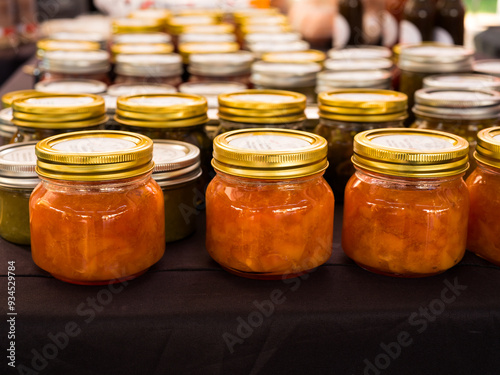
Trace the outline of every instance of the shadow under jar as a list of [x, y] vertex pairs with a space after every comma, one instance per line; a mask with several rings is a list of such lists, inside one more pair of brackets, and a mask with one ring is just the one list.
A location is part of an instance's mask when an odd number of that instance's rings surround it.
[[55, 136], [41, 141], [36, 145], [37, 169], [41, 182], [33, 192], [30, 199], [30, 219], [32, 256], [35, 264], [62, 281], [85, 285], [102, 285], [121, 282], [138, 276], [145, 272], [163, 256], [165, 249], [164, 201], [161, 187], [151, 178], [153, 142], [145, 136], [126, 132], [96, 131], [92, 132], [77, 132]]
[[468, 142], [459, 136], [443, 132], [413, 129], [376, 129], [363, 132], [355, 136], [353, 163], [356, 167], [356, 172], [348, 182], [345, 192], [342, 239], [342, 247], [346, 255], [363, 268], [376, 273], [400, 277], [422, 277], [441, 273], [457, 264], [465, 254], [467, 235], [467, 221], [469, 210], [469, 195], [462, 177], [468, 166]]
[[325, 178], [332, 188], [338, 201], [343, 201], [345, 185], [355, 171], [352, 160], [354, 136], [358, 133], [369, 129], [403, 127], [403, 122], [407, 115], [407, 96], [401, 93], [387, 90], [365, 89], [341, 89], [319, 93], [318, 97], [319, 105], [319, 123], [313, 132], [325, 138], [328, 143], [328, 158], [330, 165], [325, 174]]
[[312, 270], [327, 261], [332, 253], [334, 202], [333, 193], [323, 177], [323, 171], [328, 167], [326, 140], [311, 133], [282, 129], [248, 129], [225, 133], [215, 138], [213, 165], [217, 174], [208, 186], [206, 197], [206, 247], [210, 256], [226, 270], [239, 276], [257, 279], [282, 279], [295, 277]]
[[470, 197], [470, 210], [468, 226], [467, 247], [468, 250], [496, 265], [500, 266], [500, 222], [499, 218], [500, 206], [500, 127], [495, 127], [482, 130], [478, 134], [478, 143], [474, 156], [477, 161], [477, 167], [466, 180]]

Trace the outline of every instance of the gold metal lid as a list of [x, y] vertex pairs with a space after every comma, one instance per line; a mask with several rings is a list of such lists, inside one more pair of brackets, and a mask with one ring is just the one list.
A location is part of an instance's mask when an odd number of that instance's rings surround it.
[[171, 43], [172, 39], [170, 35], [163, 32], [157, 32], [153, 33], [127, 33], [115, 34], [112, 36], [111, 43], [124, 44], [134, 44], [141, 43], [148, 44], [167, 43]]
[[14, 100], [20, 99], [28, 97], [37, 97], [48, 96], [52, 94], [42, 92], [35, 90], [29, 89], [31, 90], [19, 90], [10, 92], [3, 95], [1, 101], [2, 99], [2, 104], [4, 108], [6, 108], [11, 107]]
[[82, 131], [62, 134], [47, 138], [37, 143], [35, 151], [38, 160], [36, 170], [39, 176], [52, 179], [75, 181], [103, 181], [130, 178], [152, 171], [154, 164], [152, 160], [153, 148], [153, 141], [145, 136], [135, 133], [119, 131]]
[[165, 30], [164, 21], [160, 19], [148, 18], [120, 18], [112, 20], [112, 33], [140, 33], [157, 32], [161, 32]]
[[120, 44], [116, 43], [111, 46], [111, 51], [114, 55], [123, 54], [167, 54], [172, 53], [174, 49], [173, 44], [169, 43], [140, 43]]
[[327, 154], [328, 144], [324, 138], [315, 134], [301, 131], [270, 128], [272, 129], [250, 129], [230, 131], [217, 136], [214, 140], [214, 149], [212, 163], [213, 167], [218, 171], [236, 176], [261, 179], [287, 179], [303, 177], [324, 171], [328, 167]]
[[474, 153], [474, 158], [482, 163], [496, 168], [500, 168], [500, 127], [490, 127], [482, 130], [478, 132], [477, 137], [477, 144], [476, 149]]
[[159, 20], [163, 22], [166, 22], [171, 15], [170, 11], [164, 8], [146, 8], [144, 9], [137, 9], [131, 12], [128, 16], [132, 18], [138, 18], [155, 19]]
[[178, 35], [184, 32], [185, 28], [191, 26], [212, 25], [217, 24], [221, 21], [216, 14], [206, 13], [208, 14], [197, 14], [174, 16], [170, 17], [167, 22], [167, 28], [170, 34], [174, 35]]
[[182, 57], [184, 63], [189, 64], [189, 56], [192, 54], [220, 53], [235, 52], [239, 50], [239, 44], [236, 42], [229, 42], [207, 43], [201, 43], [190, 42], [186, 43], [183, 43], [178, 46], [179, 53]]
[[64, 40], [59, 40], [43, 39], [37, 42], [37, 49], [39, 50], [38, 55], [43, 54], [43, 52], [50, 51], [95, 51], [100, 50], [100, 44], [97, 42], [86, 41]]
[[226, 34], [231, 33], [232, 35], [235, 31], [234, 25], [227, 23], [218, 23], [220, 24], [198, 25], [188, 25], [183, 28], [183, 33], [192, 33], [213, 34]]
[[259, 17], [267, 15], [275, 15], [280, 13], [279, 9], [275, 7], [270, 7], [268, 8], [256, 8], [238, 9], [232, 13], [234, 19], [236, 23], [241, 23], [245, 18], [254, 17]]
[[292, 32], [293, 28], [288, 24], [277, 24], [273, 25], [257, 24], [245, 24], [240, 27], [240, 31], [241, 31], [243, 35], [254, 33], [273, 33], [288, 32]]
[[304, 50], [306, 51], [288, 52], [272, 52], [264, 53], [261, 58], [264, 61], [278, 63], [321, 63], [325, 61], [326, 57], [325, 53], [321, 51], [317, 50]]
[[357, 134], [354, 139], [352, 163], [357, 167], [374, 172], [393, 176], [426, 178], [454, 176], [465, 172], [468, 168], [468, 158], [469, 144], [465, 139], [453, 134], [440, 131], [417, 129], [385, 128], [365, 131]]

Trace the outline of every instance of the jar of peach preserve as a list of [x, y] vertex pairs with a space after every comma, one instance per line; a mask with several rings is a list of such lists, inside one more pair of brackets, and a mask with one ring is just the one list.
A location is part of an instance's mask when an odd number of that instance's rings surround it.
[[360, 266], [370, 271], [391, 276], [408, 277], [422, 277], [440, 273], [452, 267], [462, 259], [466, 248], [467, 220], [469, 209], [468, 191], [462, 177], [468, 166], [468, 142], [457, 135], [438, 131], [396, 128], [367, 130], [355, 136], [353, 162], [357, 170], [347, 184], [345, 191], [342, 242], [343, 251]]
[[96, 285], [114, 283], [133, 278], [143, 273], [161, 258], [165, 251], [164, 202], [162, 189], [151, 176], [154, 164], [152, 160], [153, 146], [152, 140], [142, 135], [128, 132], [108, 131], [83, 131], [49, 137], [37, 143], [35, 150], [37, 158], [36, 170], [42, 181], [34, 190], [30, 199], [30, 220], [32, 257], [35, 263], [58, 279], [75, 284]]
[[500, 210], [500, 127], [494, 127], [481, 130], [478, 134], [478, 139], [476, 149], [474, 156], [477, 161], [477, 167], [466, 181], [469, 190], [470, 198], [470, 208], [467, 245], [467, 249], [473, 252], [496, 265], [500, 265], [500, 221], [498, 217]]
[[278, 279], [295, 277], [321, 265], [330, 257], [332, 248], [334, 205], [334, 197], [331, 189], [324, 179], [323, 174], [328, 165], [327, 156], [327, 143], [324, 138], [307, 132], [283, 129], [259, 129], [232, 130], [214, 138], [214, 157], [212, 162], [217, 174], [208, 187], [206, 194], [206, 247], [212, 258], [228, 271], [237, 275], [257, 279]]

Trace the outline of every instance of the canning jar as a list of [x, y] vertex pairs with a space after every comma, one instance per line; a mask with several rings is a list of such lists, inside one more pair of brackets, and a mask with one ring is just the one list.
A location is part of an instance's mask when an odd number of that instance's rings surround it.
[[500, 184], [500, 127], [494, 127], [481, 130], [478, 134], [478, 144], [474, 156], [477, 161], [477, 167], [467, 179], [466, 181], [470, 197], [470, 210], [468, 226], [467, 249], [473, 252], [479, 256], [495, 264], [500, 266], [500, 221], [498, 217], [500, 210], [500, 198], [499, 194]]
[[327, 70], [318, 73], [316, 77], [316, 93], [338, 89], [349, 88], [359, 88], [382, 89], [390, 89], [391, 83], [391, 73], [386, 70], [371, 70], [349, 71], [335, 71]]
[[35, 90], [42, 92], [51, 93], [74, 94], [100, 94], [106, 91], [107, 85], [101, 81], [85, 79], [55, 79], [47, 81], [39, 82], [35, 85]]
[[165, 223], [165, 238], [166, 242], [173, 242], [184, 238], [195, 232], [196, 227], [196, 219], [198, 215], [198, 200], [201, 193], [198, 186], [198, 181], [202, 173], [200, 165], [200, 150], [195, 146], [186, 142], [167, 140], [154, 140], [153, 160], [155, 165], [152, 176], [162, 189], [164, 197]]
[[281, 90], [262, 90], [252, 89], [231, 93], [223, 94], [219, 95], [219, 110], [218, 115], [220, 124], [216, 134], [220, 134], [232, 130], [254, 128], [280, 128], [301, 130], [305, 119], [306, 97], [299, 93]]
[[423, 81], [423, 88], [444, 89], [453, 89], [480, 90], [484, 89], [491, 90], [500, 91], [500, 77], [483, 74], [440, 74], [426, 77]]
[[19, 144], [0, 146], [0, 236], [6, 240], [21, 245], [30, 245], [29, 205], [29, 196], [40, 181], [35, 171], [36, 160], [35, 151], [35, 142]]
[[[473, 56], [474, 52], [461, 46], [423, 44], [421, 45], [413, 45], [401, 48], [398, 60], [398, 64], [400, 71], [399, 86], [399, 90], [408, 96], [409, 109], [413, 108], [414, 100], [414, 93], [423, 87], [423, 79], [428, 76], [439, 73], [467, 73], [472, 71]], [[414, 118], [412, 111], [407, 124], [411, 124]]]
[[254, 55], [247, 51], [235, 51], [237, 52], [192, 54], [189, 57], [189, 63], [187, 69], [190, 75], [189, 82], [213, 82], [228, 81], [245, 84], [249, 88], [251, 84], [250, 82], [251, 66], [254, 60]]
[[10, 141], [16, 132], [17, 130], [16, 126], [12, 123], [13, 118], [12, 111], [12, 107], [4, 108], [0, 111], [0, 146], [10, 143]]
[[165, 26], [164, 22], [160, 19], [148, 18], [136, 18], [129, 17], [125, 18], [117, 18], [112, 21], [112, 34], [129, 33], [148, 33], [165, 32]]
[[295, 277], [319, 266], [328, 260], [332, 250], [334, 199], [331, 189], [322, 176], [328, 165], [326, 157], [327, 145], [324, 139], [311, 133], [282, 129], [246, 129], [225, 133], [215, 138], [213, 165], [217, 174], [208, 186], [206, 197], [206, 247], [210, 256], [226, 270], [237, 275], [257, 279], [278, 279]]
[[99, 285], [114, 283], [133, 278], [143, 273], [163, 256], [165, 245], [164, 203], [162, 190], [151, 176], [153, 143], [148, 137], [128, 132], [92, 131], [63, 134], [41, 140], [36, 146], [37, 170], [41, 182], [32, 193], [30, 200], [31, 249], [34, 263], [60, 280], [76, 284]]
[[106, 84], [110, 83], [109, 73], [111, 68], [109, 52], [100, 50], [98, 51], [50, 51], [46, 52], [40, 64], [40, 81], [59, 79], [89, 79], [101, 81]]
[[473, 67], [474, 72], [476, 73], [492, 75], [498, 77], [500, 77], [500, 59], [490, 59], [486, 60], [478, 60], [474, 62]]
[[316, 94], [315, 90], [316, 84], [316, 74], [322, 70], [320, 63], [300, 63], [294, 62], [284, 63], [261, 61], [257, 61], [252, 66], [252, 70], [251, 81], [256, 89], [269, 90], [287, 90], [303, 94], [306, 98], [307, 103], [316, 103]]
[[171, 85], [177, 87], [182, 81], [182, 65], [181, 58], [178, 54], [172, 53], [166, 54], [121, 54], [116, 56], [115, 66], [114, 70], [116, 74], [115, 83], [158, 83]]
[[79, 130], [97, 130], [102, 128], [108, 119], [105, 112], [105, 104], [103, 98], [99, 96], [88, 94], [52, 94], [42, 97], [30, 97], [13, 101], [13, 124], [17, 126], [17, 131], [10, 143], [17, 143], [43, 139], [60, 133], [73, 132]]
[[342, 247], [345, 253], [361, 267], [380, 274], [403, 277], [422, 277], [441, 273], [457, 264], [462, 258], [466, 249], [467, 224], [469, 209], [469, 195], [462, 177], [468, 166], [468, 142], [459, 136], [443, 132], [414, 129], [376, 129], [363, 132], [355, 136], [353, 161], [357, 170], [347, 184], [345, 191], [342, 239]]
[[415, 121], [412, 127], [422, 129], [440, 130], [452, 133], [460, 136], [466, 139], [469, 143], [470, 156], [469, 156], [471, 167], [466, 175], [467, 176], [476, 166], [473, 156], [477, 142], [477, 132], [484, 128], [500, 125], [500, 93], [488, 90], [430, 89], [420, 89], [415, 94], [415, 104], [413, 111], [416, 117]]
[[343, 200], [345, 186], [355, 170], [351, 160], [353, 149], [354, 136], [358, 133], [369, 129], [403, 127], [403, 122], [407, 115], [407, 99], [406, 95], [394, 91], [370, 89], [340, 89], [336, 90], [323, 92], [318, 95], [319, 107], [319, 123], [313, 132], [325, 138], [328, 142], [328, 158], [330, 166], [325, 173], [325, 178], [332, 188], [338, 201]]
[[208, 183], [212, 170], [211, 163], [212, 143], [205, 132], [204, 128], [208, 120], [207, 115], [207, 102], [205, 98], [195, 95], [175, 93], [176, 94], [144, 94], [119, 97], [117, 101], [117, 107], [115, 119], [121, 126], [122, 130], [135, 132], [146, 135], [152, 139], [164, 139], [181, 141], [196, 145], [200, 150], [200, 155], [203, 172], [203, 176], [200, 183]]

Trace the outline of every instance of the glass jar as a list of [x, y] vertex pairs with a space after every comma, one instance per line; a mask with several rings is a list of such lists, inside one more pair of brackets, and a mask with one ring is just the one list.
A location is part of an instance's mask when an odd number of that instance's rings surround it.
[[333, 233], [334, 199], [331, 189], [322, 176], [328, 164], [326, 159], [327, 147], [325, 140], [311, 133], [279, 129], [250, 129], [225, 133], [215, 138], [213, 164], [217, 174], [208, 186], [206, 197], [206, 247], [210, 256], [226, 270], [240, 276], [258, 279], [281, 279], [295, 277], [312, 270], [327, 261], [331, 254]]
[[281, 90], [260, 90], [252, 89], [237, 92], [219, 95], [219, 110], [218, 115], [220, 124], [216, 134], [220, 134], [232, 130], [254, 128], [277, 128], [301, 130], [304, 122], [306, 118], [304, 112], [306, 105], [306, 97], [299, 93]]
[[114, 69], [116, 74], [115, 84], [124, 83], [128, 84], [133, 83], [156, 83], [167, 84], [176, 87], [182, 82], [182, 65], [181, 58], [178, 54], [172, 53], [167, 54], [121, 54], [116, 56], [116, 64]]
[[13, 118], [12, 111], [12, 107], [4, 108], [0, 111], [0, 146], [3, 145], [9, 144], [12, 138], [15, 134], [17, 130], [16, 126], [12, 122]]
[[327, 51], [327, 55], [329, 59], [336, 60], [354, 60], [377, 59], [391, 59], [392, 53], [390, 49], [386, 47], [380, 46], [362, 45], [357, 46], [348, 46], [344, 48], [334, 48]]
[[42, 39], [37, 42], [36, 47], [37, 49], [36, 54], [37, 58], [42, 59], [44, 58], [47, 52], [63, 51], [68, 52], [80, 52], [99, 51], [101, 47], [98, 42], [82, 41], [64, 40], [60, 40]]
[[163, 139], [181, 141], [195, 145], [199, 148], [203, 174], [200, 184], [206, 186], [213, 173], [211, 165], [212, 143], [205, 132], [204, 127], [208, 121], [207, 112], [207, 100], [201, 96], [178, 93], [174, 94], [146, 94], [118, 97], [115, 120], [120, 124], [123, 130], [135, 132], [145, 135], [152, 139]]
[[160, 19], [148, 18], [136, 18], [129, 17], [125, 18], [117, 18], [112, 21], [112, 34], [131, 33], [148, 33], [165, 32], [165, 26], [164, 22]]
[[167, 31], [172, 37], [173, 42], [176, 47], [179, 47], [178, 40], [178, 36], [184, 32], [189, 28], [195, 26], [210, 26], [219, 24], [220, 20], [217, 16], [213, 14], [206, 13], [204, 14], [174, 15], [167, 20]]
[[109, 54], [105, 51], [50, 51], [46, 52], [40, 64], [40, 81], [44, 81], [58, 79], [88, 79], [101, 81], [106, 84], [110, 84], [109, 72], [111, 68]]
[[372, 70], [350, 71], [334, 71], [326, 70], [318, 73], [316, 77], [316, 93], [338, 89], [351, 88], [387, 89], [390, 89], [391, 81], [391, 73], [386, 70]]
[[21, 245], [30, 245], [29, 198], [31, 193], [40, 181], [35, 171], [36, 160], [35, 151], [35, 142], [31, 142], [27, 144], [8, 145], [0, 147], [0, 236], [6, 240]]
[[35, 264], [62, 281], [85, 285], [105, 285], [133, 278], [143, 273], [163, 256], [165, 248], [165, 232], [163, 192], [151, 176], [153, 142], [146, 137], [128, 132], [96, 131], [92, 132], [76, 132], [47, 138], [36, 145], [37, 169], [41, 182], [32, 193], [30, 200], [31, 251]]
[[489, 59], [487, 60], [479, 60], [474, 62], [473, 69], [475, 73], [486, 74], [498, 77], [500, 77], [500, 59]]
[[[52, 40], [69, 41], [86, 42], [99, 43], [100, 49], [106, 49], [106, 38], [102, 33], [98, 32], [62, 31], [57, 31], [49, 34], [48, 39]], [[73, 22], [72, 20], [69, 22]]]
[[317, 73], [321, 71], [322, 67], [317, 63], [298, 63], [294, 62], [286, 63], [278, 63], [262, 61], [258, 61], [252, 65], [252, 70], [251, 81], [256, 89], [267, 90], [287, 90], [303, 94], [306, 98], [307, 103], [316, 103], [316, 94], [315, 90]]
[[94, 130], [101, 129], [108, 119], [106, 115], [104, 99], [99, 96], [88, 94], [52, 94], [42, 97], [30, 97], [13, 101], [13, 124], [17, 126], [17, 131], [10, 143], [18, 143], [36, 140], [40, 140], [60, 133], [73, 132], [79, 130]]
[[500, 77], [483, 74], [440, 74], [426, 77], [423, 81], [423, 87], [426, 88], [440, 89], [477, 90], [481, 90], [485, 89], [490, 90], [500, 91]]
[[[420, 45], [414, 45], [401, 48], [399, 56], [398, 65], [400, 70], [399, 89], [408, 96], [408, 104], [410, 109], [413, 108], [415, 92], [423, 87], [423, 79], [428, 76], [439, 73], [467, 73], [472, 71], [473, 55], [473, 51], [460, 46], [435, 45], [424, 44]], [[414, 118], [413, 114], [410, 110], [410, 115], [407, 124], [411, 124]]]
[[274, 52], [298, 52], [310, 50], [310, 44], [303, 40], [285, 43], [277, 43], [270, 41], [257, 42], [253, 43], [247, 45], [248, 50], [252, 52], [256, 58], [261, 59], [264, 54]]
[[266, 42], [283, 43], [287, 43], [294, 42], [302, 40], [302, 35], [297, 32], [277, 32], [272, 34], [259, 32], [260, 33], [249, 33], [244, 36], [244, 45], [247, 49], [249, 45], [255, 43]]
[[367, 31], [364, 24], [363, 19], [366, 13], [364, 3], [360, 0], [338, 0], [338, 11], [333, 23], [333, 43], [335, 47], [343, 47], [347, 45], [354, 45], [366, 43], [364, 39], [367, 35]]
[[467, 231], [467, 220], [469, 209], [469, 198], [467, 188], [462, 177], [468, 166], [468, 144], [466, 140], [458, 136], [443, 132], [413, 129], [377, 129], [363, 132], [355, 136], [353, 162], [356, 166], [356, 172], [350, 179], [345, 191], [342, 237], [342, 247], [346, 255], [363, 268], [379, 274], [402, 277], [422, 277], [441, 273], [457, 264], [465, 254]]
[[236, 51], [238, 52], [220, 53], [216, 53], [194, 54], [190, 55], [187, 70], [190, 74], [189, 78], [189, 82], [196, 82], [198, 83], [227, 81], [245, 84], [248, 89], [251, 85], [250, 81], [251, 67], [254, 60], [254, 55], [247, 51]]
[[452, 133], [460, 136], [466, 139], [469, 143], [470, 156], [469, 156], [471, 167], [466, 175], [467, 176], [476, 166], [473, 154], [476, 148], [477, 140], [477, 133], [480, 129], [500, 125], [500, 93], [495, 91], [481, 90], [437, 89], [420, 89], [415, 94], [415, 105], [413, 109], [416, 119], [413, 128], [424, 129], [439, 130]]
[[477, 150], [474, 156], [477, 161], [477, 167], [467, 179], [466, 181], [470, 197], [470, 209], [468, 225], [467, 249], [473, 252], [479, 256], [497, 265], [500, 265], [500, 239], [498, 235], [500, 232], [500, 220], [498, 220], [498, 214], [500, 211], [500, 197], [498, 193], [500, 188], [500, 127], [482, 129], [478, 134], [478, 141]]
[[53, 80], [38, 82], [35, 86], [35, 90], [42, 92], [51, 93], [76, 94], [100, 94], [106, 91], [107, 87], [105, 83], [96, 80], [78, 79], [55, 79]]
[[165, 54], [169, 54], [173, 52], [175, 47], [170, 43], [136, 43], [132, 44], [113, 44], [111, 47], [111, 51], [114, 58], [116, 61], [116, 56], [121, 55], [142, 55]]
[[358, 133], [370, 129], [403, 127], [403, 122], [407, 115], [407, 100], [406, 95], [393, 91], [369, 89], [341, 89], [319, 93], [318, 97], [319, 105], [319, 123], [313, 132], [325, 138], [328, 142], [328, 158], [330, 166], [325, 173], [325, 178], [332, 188], [336, 197], [340, 202], [343, 198], [346, 184], [355, 171], [352, 160], [354, 136]]
[[402, 19], [400, 23], [400, 42], [404, 44], [416, 43], [420, 43], [424, 41], [434, 41], [436, 20], [436, 1], [430, 0], [407, 0], [403, 9]]
[[184, 238], [195, 232], [196, 227], [196, 222], [198, 202], [198, 181], [202, 173], [200, 166], [200, 150], [195, 146], [185, 142], [166, 140], [155, 140], [154, 145], [153, 160], [155, 164], [152, 176], [162, 189], [164, 196], [165, 222], [165, 236], [166, 242], [173, 242]]

